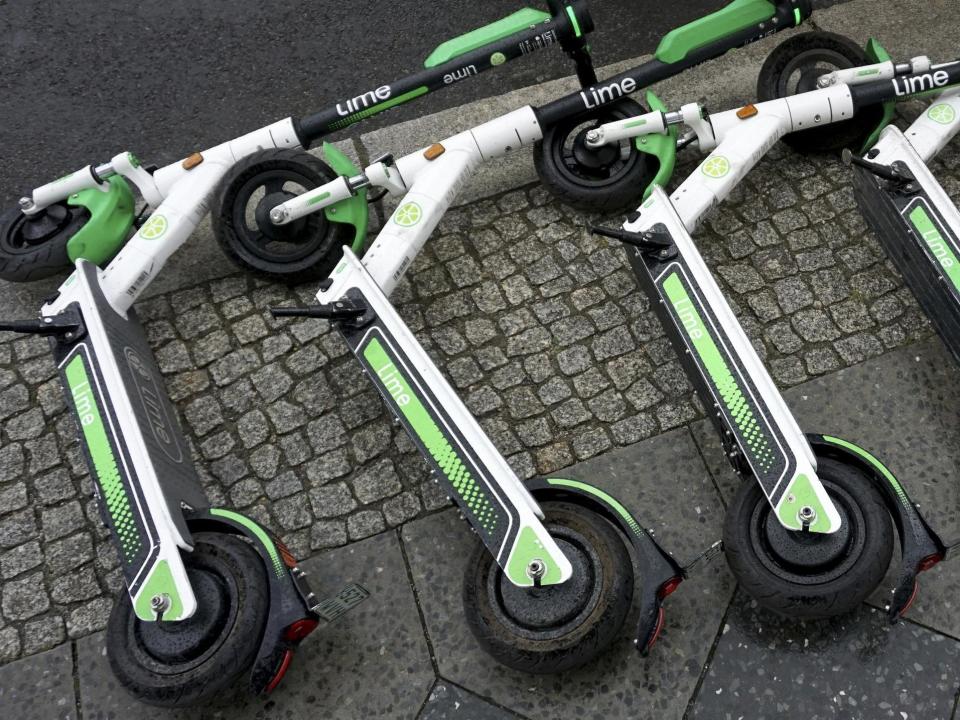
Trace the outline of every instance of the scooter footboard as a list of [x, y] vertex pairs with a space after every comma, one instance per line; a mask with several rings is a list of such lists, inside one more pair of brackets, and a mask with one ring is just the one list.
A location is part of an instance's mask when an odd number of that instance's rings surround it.
[[815, 458], [797, 424], [734, 315], [666, 195], [657, 187], [637, 220], [623, 225], [630, 232], [652, 234], [665, 247], [654, 252], [632, 247], [627, 254], [641, 286], [649, 297], [707, 412], [720, 433], [724, 446], [737, 470], [752, 475], [760, 485], [783, 525], [790, 529], [829, 533], [839, 528], [840, 517], [816, 475]]
[[193, 542], [181, 508], [199, 508], [208, 505], [151, 350], [134, 312], [125, 318], [117, 314], [105, 299], [99, 285], [97, 266], [78, 260], [75, 276], [74, 302], [63, 312], [76, 317], [78, 328], [53, 340], [53, 351], [67, 398], [77, 420], [83, 449], [98, 494], [101, 513], [114, 538], [136, 615], [145, 620], [180, 620], [192, 615], [197, 605], [185, 572], [178, 548], [190, 548]]
[[903, 185], [889, 183], [862, 167], [854, 167], [854, 193], [861, 212], [954, 358], [960, 363], [960, 213], [936, 179], [899, 129], [892, 127], [885, 130], [870, 159], [885, 166], [900, 163], [908, 168], [915, 180]]
[[432, 468], [436, 481], [442, 484], [510, 580], [518, 586], [548, 585], [563, 582], [573, 573], [571, 565], [541, 522], [542, 515], [535, 501], [396, 312], [372, 277], [347, 247], [344, 257], [334, 274], [339, 276], [338, 285], [345, 293], [343, 298], [366, 309], [363, 316], [355, 321], [337, 323], [338, 328], [395, 417], [406, 430]]

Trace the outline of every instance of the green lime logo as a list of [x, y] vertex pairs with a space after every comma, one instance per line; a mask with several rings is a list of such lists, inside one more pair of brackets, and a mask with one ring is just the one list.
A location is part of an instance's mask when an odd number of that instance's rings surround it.
[[492, 66], [497, 66], [501, 65], [506, 62], [507, 59], [504, 53], [500, 52], [494, 52], [490, 58], [490, 62]]
[[394, 214], [394, 222], [402, 227], [411, 227], [420, 222], [423, 213], [421, 208], [416, 202], [407, 202], [399, 207]]
[[155, 240], [160, 238], [166, 231], [168, 227], [168, 223], [166, 219], [163, 215], [153, 215], [141, 229], [139, 235], [146, 240]]
[[724, 156], [712, 156], [705, 161], [702, 167], [703, 174], [711, 178], [718, 179], [727, 175], [730, 170], [730, 163]]
[[956, 119], [956, 112], [951, 105], [945, 103], [941, 103], [931, 107], [928, 111], [928, 117], [938, 123], [946, 125], [950, 124]]

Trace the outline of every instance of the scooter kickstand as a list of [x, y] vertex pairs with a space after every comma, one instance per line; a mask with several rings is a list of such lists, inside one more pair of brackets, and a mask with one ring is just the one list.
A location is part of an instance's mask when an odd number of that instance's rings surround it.
[[637, 233], [621, 229], [607, 228], [600, 226], [591, 226], [590, 231], [594, 234], [611, 238], [623, 243], [637, 248], [644, 254], [653, 256], [662, 261], [671, 259], [679, 253], [669, 234], [659, 232], [654, 228], [641, 233]]
[[713, 559], [723, 553], [723, 540], [717, 540], [699, 555], [685, 565], [682, 569], [683, 576], [688, 578], [691, 572], [696, 572], [700, 566], [705, 566], [710, 563]]
[[369, 310], [365, 305], [349, 299], [343, 299], [330, 304], [323, 304], [301, 307], [274, 307], [269, 310], [274, 317], [305, 317], [325, 319], [336, 321], [340, 320], [345, 321], [358, 320]]
[[919, 192], [920, 188], [914, 175], [904, 162], [898, 160], [889, 165], [874, 162], [856, 155], [847, 148], [842, 151], [842, 161], [846, 166], [855, 165], [865, 169], [880, 178], [887, 181], [899, 191], [908, 194]]
[[0, 331], [5, 331], [26, 334], [53, 336], [62, 335], [69, 338], [82, 327], [82, 323], [79, 314], [71, 310], [67, 310], [62, 313], [52, 317], [45, 317], [33, 320], [0, 322]]

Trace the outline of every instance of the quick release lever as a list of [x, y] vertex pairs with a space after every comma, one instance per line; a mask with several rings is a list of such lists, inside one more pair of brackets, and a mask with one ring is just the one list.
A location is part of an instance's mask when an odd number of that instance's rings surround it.
[[899, 161], [890, 166], [870, 161], [856, 155], [849, 149], [843, 149], [842, 154], [842, 162], [846, 165], [854, 165], [864, 168], [875, 175], [892, 183], [902, 186], [916, 181], [915, 177], [906, 165]]

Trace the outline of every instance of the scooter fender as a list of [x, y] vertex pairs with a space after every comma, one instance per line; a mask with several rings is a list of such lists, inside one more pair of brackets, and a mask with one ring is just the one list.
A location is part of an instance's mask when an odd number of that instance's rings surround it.
[[[665, 135], [654, 134], [640, 136], [635, 139], [635, 147], [642, 153], [651, 155], [657, 159], [659, 166], [653, 179], [644, 191], [643, 200], [647, 200], [652, 191], [654, 186], [666, 187], [673, 174], [676, 163], [678, 127], [673, 125]], [[668, 108], [653, 92], [648, 90], [645, 95], [647, 106], [652, 111], [668, 112]]]
[[[353, 196], [325, 208], [324, 212], [327, 220], [331, 222], [354, 225], [355, 235], [351, 247], [355, 254], [360, 254], [366, 237], [368, 220], [367, 195], [366, 188], [362, 188]], [[324, 142], [321, 149], [324, 160], [337, 174], [348, 178], [357, 175], [361, 172], [346, 154], [328, 142]]]
[[635, 644], [643, 656], [647, 655], [655, 643], [664, 625], [663, 600], [677, 588], [685, 576], [684, 570], [653, 538], [639, 523], [621, 502], [604, 491], [580, 480], [568, 478], [552, 477], [548, 478], [534, 478], [525, 483], [537, 501], [560, 500], [582, 506], [603, 516], [621, 530], [636, 551], [636, 558], [639, 565], [639, 574], [643, 581], [640, 590], [640, 609]]
[[256, 695], [268, 694], [280, 683], [290, 664], [294, 652], [299, 643], [317, 627], [321, 618], [313, 609], [320, 603], [306, 582], [306, 576], [282, 541], [252, 519], [232, 510], [210, 508], [187, 514], [188, 523], [192, 532], [222, 532], [241, 535], [247, 538], [263, 560], [265, 573], [269, 581], [270, 595], [267, 619], [256, 658], [251, 668], [250, 689]]
[[866, 475], [881, 494], [887, 507], [893, 518], [899, 535], [901, 550], [901, 557], [899, 577], [886, 610], [891, 623], [897, 622], [908, 610], [915, 598], [919, 588], [917, 576], [945, 558], [947, 547], [936, 532], [931, 528], [896, 477], [884, 464], [869, 452], [853, 443], [833, 436], [809, 434], [807, 438], [818, 456], [829, 457], [839, 462], [858, 468]]

